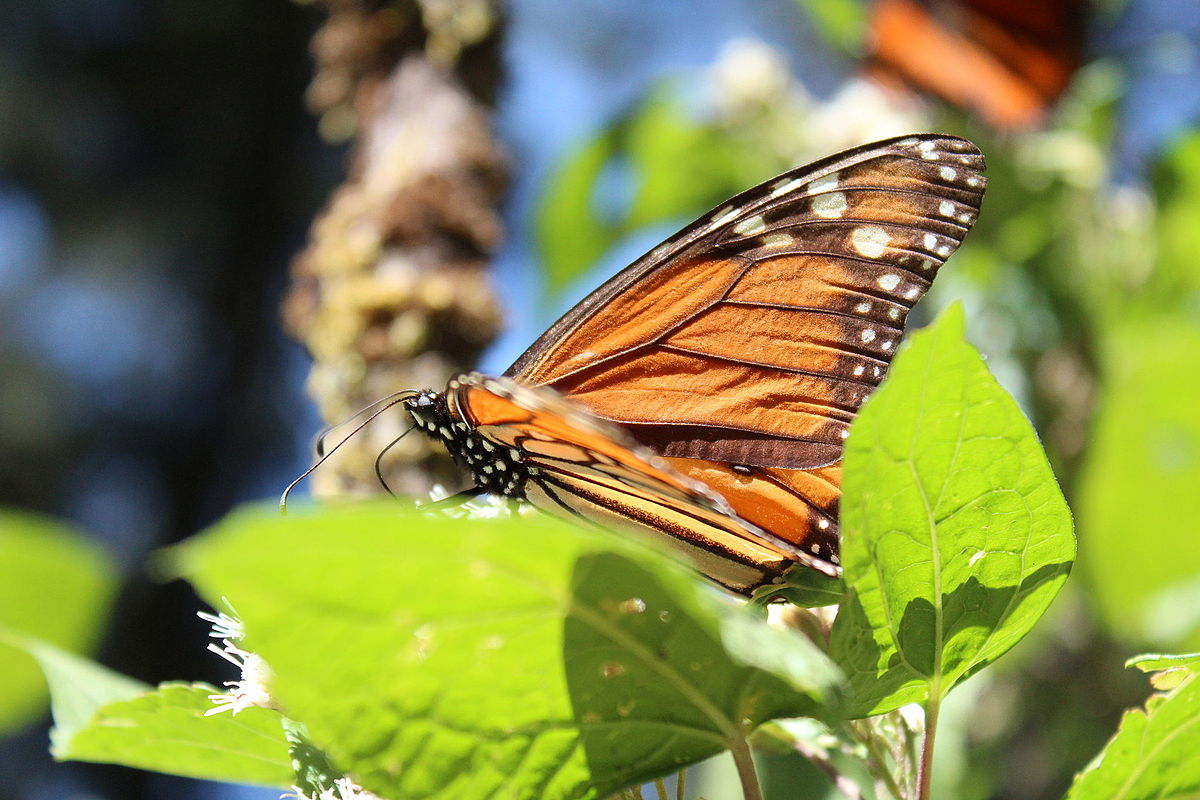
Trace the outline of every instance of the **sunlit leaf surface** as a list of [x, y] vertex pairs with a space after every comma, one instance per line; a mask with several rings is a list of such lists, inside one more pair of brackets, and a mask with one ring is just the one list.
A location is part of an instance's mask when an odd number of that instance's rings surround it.
[[1014, 401], [992, 378], [978, 353], [964, 341], [962, 309], [953, 307], [932, 327], [913, 336], [911, 344], [897, 358], [891, 375], [866, 405], [854, 425], [846, 450], [842, 506], [844, 578], [849, 592], [833, 628], [832, 653], [851, 679], [855, 714], [880, 713], [933, 695], [942, 696], [956, 683], [1005, 652], [1027, 632], [1045, 610], [1066, 578], [1075, 551], [1070, 515], [1036, 436]]
[[86, 652], [99, 640], [116, 587], [113, 567], [96, 547], [65, 526], [51, 520], [26, 513], [0, 511], [0, 685], [0, 732], [16, 728], [46, 708], [45, 682], [36, 663], [19, 648], [6, 646], [3, 632], [29, 634], [70, 651]]
[[1153, 696], [1143, 709], [1133, 709], [1124, 714], [1117, 732], [1088, 768], [1078, 775], [1066, 800], [1164, 800], [1200, 797], [1200, 679], [1193, 675], [1170, 693]]
[[[717, 753], [755, 724], [779, 716], [818, 713], [835, 698], [836, 670], [806, 639], [747, 618], [731, 624], [726, 617], [739, 612], [691, 575], [628, 542], [540, 517], [469, 521], [421, 515], [388, 505], [280, 518], [272, 512], [245, 512], [179, 551], [179, 563], [210, 599], [227, 595], [247, 625], [248, 641], [275, 669], [278, 699], [287, 715], [306, 725], [314, 741], [370, 790], [388, 798], [492, 796], [554, 798], [597, 797]], [[727, 654], [724, 641], [754, 649], [740, 660]]]
[[205, 716], [214, 706], [208, 696], [221, 691], [207, 684], [169, 683], [153, 688], [90, 661], [41, 642], [26, 640], [23, 644], [43, 668], [51, 689], [55, 726], [51, 733], [52, 753], [57, 759], [110, 763], [184, 776], [285, 787], [295, 782], [280, 716], [276, 711], [251, 707], [234, 716], [228, 713]]

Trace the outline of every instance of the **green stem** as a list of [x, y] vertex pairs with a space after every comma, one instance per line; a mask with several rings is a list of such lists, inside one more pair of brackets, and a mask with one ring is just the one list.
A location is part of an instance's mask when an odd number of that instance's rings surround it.
[[665, 781], [664, 779], [658, 777], [655, 782], [656, 793], [658, 800], [669, 800], [669, 796]]
[[868, 720], [862, 720], [863, 725], [850, 728], [850, 738], [863, 742], [868, 750], [869, 760], [869, 769], [873, 777], [881, 781], [896, 800], [904, 800], [904, 795], [896, 781], [889, 766], [888, 760], [884, 752], [880, 749], [878, 732]]
[[730, 750], [734, 760], [742, 787], [744, 800], [764, 800], [748, 741], [744, 738], [740, 738], [731, 743]]
[[685, 800], [685, 791], [687, 770], [684, 768], [679, 771], [677, 775], [676, 800]]
[[922, 745], [918, 775], [918, 789], [917, 800], [929, 800], [931, 788], [934, 744], [941, 701], [940, 692], [935, 689], [931, 693], [926, 705], [924, 738]]

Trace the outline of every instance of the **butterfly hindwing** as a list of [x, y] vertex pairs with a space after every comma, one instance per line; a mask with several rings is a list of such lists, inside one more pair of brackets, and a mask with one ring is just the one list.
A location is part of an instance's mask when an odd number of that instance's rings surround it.
[[739, 517], [720, 494], [685, 476], [619, 428], [600, 419], [548, 389], [527, 386], [505, 378], [489, 378], [473, 373], [452, 380], [447, 397], [453, 412], [494, 448], [508, 448], [508, 464], [523, 473], [523, 497], [547, 512], [590, 520], [605, 520], [662, 536], [703, 572], [734, 591], [745, 592], [773, 579], [798, 560], [832, 572], [824, 560], [819, 560]]

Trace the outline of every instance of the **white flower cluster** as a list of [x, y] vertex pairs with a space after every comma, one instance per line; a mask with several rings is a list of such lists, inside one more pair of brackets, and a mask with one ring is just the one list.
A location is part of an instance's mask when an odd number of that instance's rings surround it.
[[350, 779], [344, 777], [335, 780], [334, 785], [322, 790], [319, 794], [310, 797], [301, 791], [299, 787], [293, 786], [292, 791], [282, 795], [280, 800], [381, 800], [376, 795], [363, 789]]
[[229, 691], [208, 696], [215, 706], [206, 712], [206, 716], [228, 711], [235, 715], [245, 709], [253, 706], [273, 708], [269, 690], [272, 674], [268, 665], [260, 656], [240, 648], [236, 643], [245, 637], [241, 621], [235, 616], [221, 612], [216, 615], [198, 611], [197, 616], [211, 624], [212, 628], [209, 635], [220, 640], [222, 644], [210, 643], [207, 649], [235, 665], [240, 671], [240, 680], [224, 682]]
[[813, 97], [791, 72], [786, 56], [768, 44], [756, 39], [739, 38], [730, 40], [707, 73], [706, 93], [711, 114], [723, 125], [760, 142], [792, 163], [802, 163], [829, 153], [884, 138], [927, 129], [930, 123], [919, 100], [885, 89], [867, 78], [851, 76], [828, 100]]

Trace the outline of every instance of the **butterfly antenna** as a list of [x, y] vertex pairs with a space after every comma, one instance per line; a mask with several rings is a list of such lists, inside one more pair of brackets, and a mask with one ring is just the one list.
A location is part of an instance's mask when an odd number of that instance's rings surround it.
[[350, 423], [379, 406], [401, 397], [411, 397], [414, 393], [410, 390], [404, 390], [391, 394], [372, 402], [354, 413], [342, 421], [325, 427], [316, 434], [313, 440], [311, 449], [315, 458], [323, 458], [326, 454], [325, 445], [328, 437], [336, 430]]
[[[375, 406], [380, 406], [368, 416], [335, 445], [326, 452], [320, 455], [317, 461], [289, 484], [282, 493], [280, 499], [280, 512], [286, 515], [287, 501], [291, 491], [301, 482], [327, 461], [336, 451], [375, 419], [396, 405], [416, 395], [416, 391], [405, 391], [396, 393], [380, 401], [376, 401], [354, 416], [359, 416]], [[318, 444], [323, 449], [324, 440], [329, 431], [322, 435]]]
[[383, 474], [382, 467], [382, 461], [388, 451], [393, 448], [396, 444], [415, 428], [415, 426], [411, 426], [394, 439], [380, 451], [376, 457], [374, 464], [375, 473], [380, 484], [391, 497], [397, 497], [391, 489], [386, 480]]

